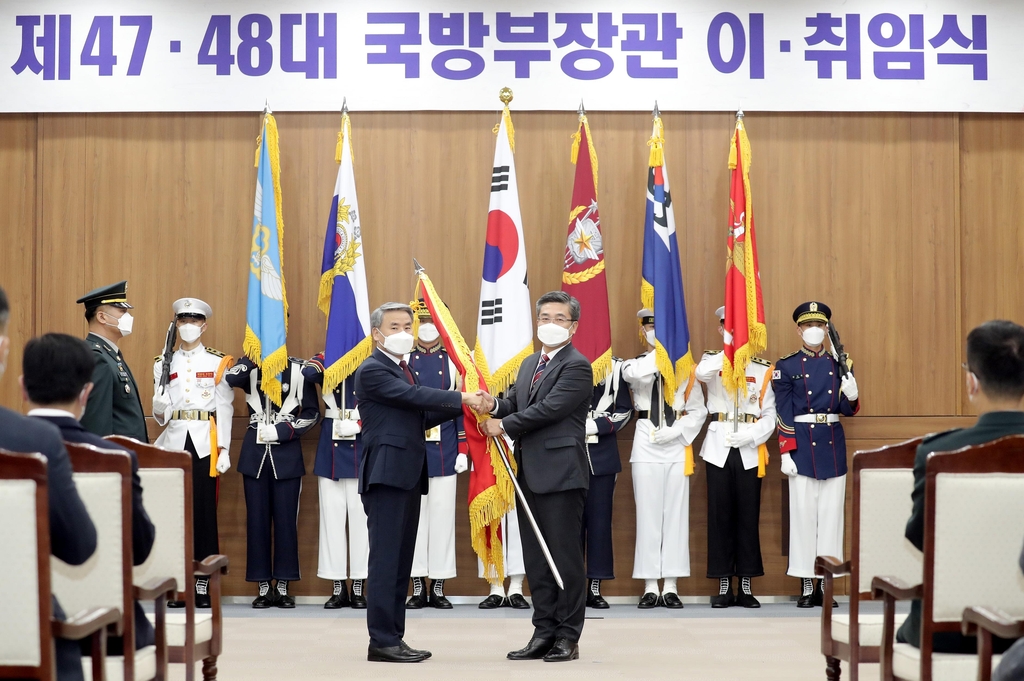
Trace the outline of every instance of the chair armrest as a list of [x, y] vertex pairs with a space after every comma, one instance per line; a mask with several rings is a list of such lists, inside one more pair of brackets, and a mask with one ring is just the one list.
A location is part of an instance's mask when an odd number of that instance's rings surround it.
[[962, 628], [964, 635], [976, 635], [979, 628], [985, 630], [998, 637], [1006, 639], [1014, 639], [1024, 637], [1024, 620], [1016, 620], [1011, 616], [997, 608], [981, 607], [975, 607], [965, 608], [962, 618]]
[[872, 580], [872, 588], [873, 594], [876, 599], [880, 598], [884, 595], [888, 595], [895, 600], [904, 600], [921, 599], [923, 596], [923, 586], [919, 584], [913, 586], [896, 577], [890, 576], [875, 576]]
[[120, 612], [114, 608], [91, 608], [78, 613], [63, 621], [53, 620], [51, 624], [54, 637], [69, 640], [80, 640], [110, 625], [116, 624], [120, 619]]
[[849, 574], [851, 569], [851, 565], [850, 561], [840, 562], [837, 558], [830, 556], [816, 556], [814, 568], [817, 575], [822, 576], [827, 574], [833, 577], [845, 576]]
[[210, 576], [217, 572], [227, 574], [229, 561], [227, 556], [218, 554], [209, 556], [201, 562], [194, 560], [193, 571], [193, 575], [198, 577], [201, 576]]
[[143, 585], [134, 585], [133, 595], [136, 600], [154, 600], [163, 595], [171, 594], [171, 598], [177, 592], [176, 583], [176, 579], [168, 577], [158, 577], [152, 579]]

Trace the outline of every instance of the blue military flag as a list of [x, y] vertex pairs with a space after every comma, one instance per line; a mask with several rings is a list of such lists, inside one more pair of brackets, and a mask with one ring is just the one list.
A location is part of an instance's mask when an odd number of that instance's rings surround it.
[[257, 155], [257, 177], [251, 245], [245, 337], [242, 350], [260, 369], [263, 391], [274, 404], [281, 406], [281, 384], [279, 375], [287, 365], [286, 333], [287, 329], [287, 305], [283, 272], [283, 230], [278, 129], [273, 115], [265, 113]]
[[660, 116], [655, 116], [652, 138], [648, 177], [642, 269], [641, 297], [643, 306], [654, 311], [656, 361], [665, 382], [664, 399], [671, 405], [678, 387], [686, 384], [694, 364], [690, 348], [690, 341], [675, 224], [668, 177], [664, 157], [664, 133]]
[[324, 357], [324, 376], [323, 393], [329, 393], [359, 366], [372, 353], [367, 285], [352, 155], [350, 117], [345, 109], [342, 119], [335, 159], [340, 164], [328, 219], [323, 254], [318, 304], [327, 318], [327, 327]]

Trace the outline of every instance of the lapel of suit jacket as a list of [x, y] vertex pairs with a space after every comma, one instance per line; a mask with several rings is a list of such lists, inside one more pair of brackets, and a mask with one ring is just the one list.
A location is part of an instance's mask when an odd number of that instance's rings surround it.
[[[542, 375], [531, 387], [529, 398], [531, 403], [536, 398], [540, 387], [552, 377], [555, 368], [562, 362], [566, 360], [572, 348], [571, 342], [570, 344], [558, 351], [556, 355], [550, 359], [546, 366]], [[536, 371], [536, 365], [533, 370]]]
[[[405, 382], [408, 382], [408, 378], [400, 366], [392, 360], [390, 356], [378, 348], [375, 348], [373, 352], [373, 356], [398, 377]], [[416, 384], [415, 374], [413, 374], [413, 383]]]
[[[535, 372], [541, 353], [537, 352], [527, 357], [522, 363], [520, 367], [516, 382], [517, 389], [516, 394], [517, 409], [522, 410], [528, 406], [530, 396], [532, 389], [532, 378]], [[520, 386], [530, 386], [526, 389], [520, 389]]]

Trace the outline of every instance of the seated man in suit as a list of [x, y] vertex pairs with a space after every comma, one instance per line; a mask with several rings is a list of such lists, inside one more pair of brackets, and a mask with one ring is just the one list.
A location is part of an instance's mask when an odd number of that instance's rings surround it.
[[[78, 420], [83, 413], [92, 387], [91, 378], [95, 365], [94, 355], [84, 341], [66, 334], [50, 333], [28, 341], [23, 354], [23, 374], [20, 380], [25, 399], [30, 405], [29, 416], [44, 420], [59, 428], [63, 439], [68, 442], [82, 443], [105, 449], [123, 451], [130, 455], [132, 463], [132, 516], [133, 566], [143, 563], [149, 555], [155, 541], [155, 528], [145, 510], [142, 499], [143, 491], [138, 471], [138, 463], [136, 453], [86, 430]], [[155, 643], [155, 633], [140, 604], [135, 602], [135, 648], [140, 649]], [[123, 643], [121, 637], [110, 637], [107, 651], [112, 655], [123, 655]]]
[[[967, 338], [966, 388], [968, 397], [980, 414], [974, 427], [949, 431], [927, 437], [918, 448], [914, 468], [913, 510], [905, 531], [906, 539], [923, 552], [925, 510], [924, 506], [926, 463], [929, 453], [953, 451], [968, 446], [986, 443], [1010, 435], [1024, 434], [1024, 412], [1020, 401], [1024, 398], [1024, 327], [1010, 321], [992, 320], [972, 329]], [[934, 652], [976, 654], [976, 639], [956, 632], [934, 633], [933, 648]], [[908, 617], [896, 634], [897, 641], [920, 647], [921, 601], [914, 600]], [[996, 653], [1005, 651], [1010, 642], [996, 638], [993, 645]]]
[[[48, 481], [51, 554], [70, 565], [81, 565], [95, 552], [97, 544], [96, 530], [75, 487], [69, 458], [57, 428], [40, 420], [29, 418], [0, 407], [0, 447], [15, 452], [39, 452], [48, 459]], [[79, 642], [57, 639], [55, 643], [57, 676], [60, 681], [75, 681], [84, 679]], [[5, 371], [10, 345], [7, 329], [10, 310], [4, 290], [0, 287], [0, 379]], [[53, 617], [63, 621], [66, 615], [54, 597], [53, 602]]]

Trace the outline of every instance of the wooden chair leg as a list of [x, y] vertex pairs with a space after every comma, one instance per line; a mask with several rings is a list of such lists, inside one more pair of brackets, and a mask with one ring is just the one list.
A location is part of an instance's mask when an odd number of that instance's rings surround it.
[[216, 681], [218, 669], [217, 666], [217, 657], [215, 656], [204, 658], [203, 663], [203, 677], [204, 681]]
[[840, 681], [841, 671], [840, 661], [838, 658], [830, 657], [826, 657], [826, 679], [829, 681]]

